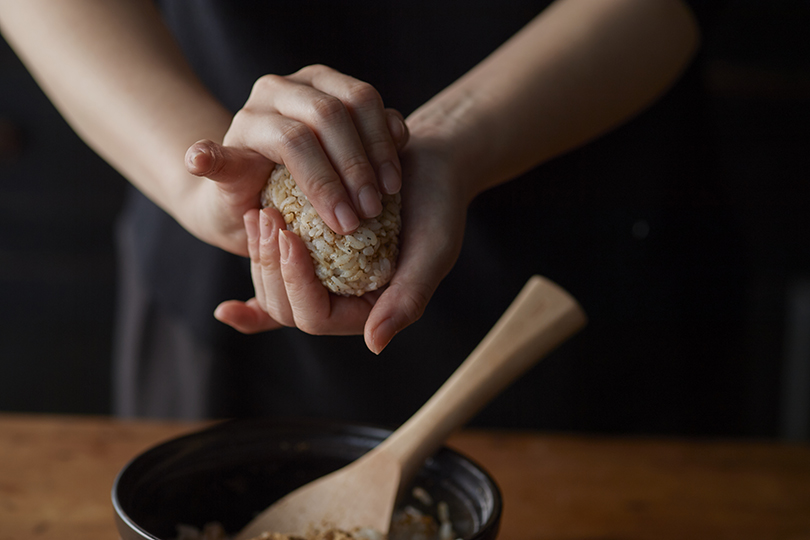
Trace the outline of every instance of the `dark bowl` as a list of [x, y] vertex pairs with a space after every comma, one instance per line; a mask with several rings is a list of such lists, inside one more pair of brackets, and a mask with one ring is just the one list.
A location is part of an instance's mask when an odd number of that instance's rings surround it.
[[[177, 537], [176, 525], [183, 524], [198, 527], [213, 521], [220, 522], [230, 534], [237, 532], [258, 512], [292, 490], [351, 462], [376, 445], [390, 434], [389, 430], [366, 425], [319, 421], [284, 421], [264, 419], [226, 421], [201, 431], [171, 440], [142, 453], [121, 470], [113, 486], [112, 498], [118, 530], [123, 540], [168, 540]], [[492, 477], [478, 465], [456, 451], [442, 447], [420, 470], [412, 484], [426, 489], [435, 502], [447, 501], [455, 532], [466, 540], [494, 540], [498, 533], [502, 504], [500, 491]], [[435, 517], [435, 504], [428, 508], [416, 498], [403, 501]]]

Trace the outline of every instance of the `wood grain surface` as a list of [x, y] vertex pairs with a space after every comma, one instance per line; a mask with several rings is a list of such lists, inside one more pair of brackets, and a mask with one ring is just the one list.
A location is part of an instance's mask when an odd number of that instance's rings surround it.
[[[478, 462], [495, 477], [503, 492], [505, 505], [500, 540], [583, 539], [603, 540], [636, 539], [749, 539], [810, 540], [810, 447], [762, 442], [675, 440], [570, 436], [507, 431], [465, 431], [453, 436], [449, 444]], [[108, 418], [0, 414], [0, 540], [48, 539], [71, 540], [114, 540], [117, 536], [112, 516], [110, 490], [117, 472], [138, 453], [162, 441], [199, 428], [205, 424], [113, 420]]]

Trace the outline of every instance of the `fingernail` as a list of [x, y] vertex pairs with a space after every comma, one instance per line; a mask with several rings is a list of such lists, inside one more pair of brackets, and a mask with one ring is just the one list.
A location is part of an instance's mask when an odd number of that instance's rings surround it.
[[376, 350], [372, 351], [376, 354], [379, 354], [388, 344], [395, 335], [397, 330], [393, 320], [389, 318], [380, 323], [374, 332], [373, 335]]
[[393, 114], [389, 114], [387, 117], [387, 122], [390, 133], [396, 144], [399, 144], [404, 134], [404, 126], [402, 122], [399, 117]]
[[186, 161], [187, 170], [191, 173], [198, 176], [203, 176], [209, 172], [210, 172], [213, 167], [214, 156], [203, 148], [198, 145], [193, 147], [187, 152]]
[[186, 161], [189, 168], [196, 166], [196, 160], [201, 152], [195, 148], [189, 149], [186, 155]]
[[290, 253], [291, 246], [290, 241], [287, 237], [287, 231], [280, 231], [279, 236], [279, 244], [280, 262], [283, 264], [287, 263]]
[[350, 233], [357, 229], [359, 225], [359, 219], [350, 206], [344, 200], [336, 205], [335, 210], [335, 215], [338, 222], [343, 230], [344, 233]]
[[205, 154], [197, 148], [189, 150], [186, 156], [187, 168], [190, 172], [198, 171], [200, 167], [198, 163], [200, 156]]
[[394, 194], [400, 191], [401, 185], [401, 176], [399, 171], [392, 162], [386, 162], [380, 166], [379, 173], [379, 177], [383, 190], [387, 194]]
[[365, 218], [370, 218], [378, 216], [382, 211], [381, 195], [374, 186], [370, 185], [363, 186], [358, 194], [359, 203], [362, 211]]

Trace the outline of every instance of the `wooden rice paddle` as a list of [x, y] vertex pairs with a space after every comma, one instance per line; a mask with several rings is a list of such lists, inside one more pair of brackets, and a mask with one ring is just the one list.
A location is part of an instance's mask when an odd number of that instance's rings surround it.
[[355, 461], [292, 492], [262, 512], [239, 533], [236, 540], [247, 540], [267, 531], [303, 536], [316, 530], [335, 528], [350, 531], [368, 527], [387, 534], [396, 500], [428, 457], [439, 449], [448, 435], [466, 422], [486, 404], [544, 356], [582, 328], [586, 322], [586, 316], [578, 304], [567, 292], [543, 277], [533, 276], [496, 324], [466, 360], [429, 400], [406, 422], [379, 445]]

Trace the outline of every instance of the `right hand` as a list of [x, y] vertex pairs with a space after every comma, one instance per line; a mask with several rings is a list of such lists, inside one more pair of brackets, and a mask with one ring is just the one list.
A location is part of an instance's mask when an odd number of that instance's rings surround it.
[[275, 164], [283, 163], [329, 227], [344, 235], [355, 230], [361, 218], [375, 217], [381, 212], [380, 193], [393, 194], [401, 188], [401, 168], [397, 152], [407, 138], [407, 130], [400, 114], [392, 109], [385, 109], [377, 91], [368, 84], [324, 66], [308, 66], [289, 76], [267, 75], [257, 80], [245, 105], [234, 117], [221, 145], [205, 140], [191, 145], [185, 157], [188, 172], [213, 181], [202, 184], [193, 202], [199, 210], [197, 223], [209, 229], [197, 235], [231, 252], [248, 255], [243, 216], [248, 210], [260, 207], [260, 194]]
[[367, 346], [375, 353], [381, 352], [396, 333], [419, 319], [440, 282], [453, 266], [461, 249], [467, 207], [473, 194], [465, 183], [470, 175], [461, 172], [448, 149], [430, 138], [413, 136], [402, 154], [406, 177], [402, 191], [402, 229], [400, 239], [401, 250], [395, 272], [390, 282], [383, 290], [367, 293], [360, 297], [345, 297], [332, 294], [317, 280], [311, 258], [301, 239], [287, 230], [279, 211], [271, 208], [246, 212], [245, 219], [251, 254], [251, 266], [256, 296], [246, 302], [232, 300], [222, 303], [214, 313], [218, 319], [244, 333], [254, 333], [292, 325], [310, 334], [364, 334]]

